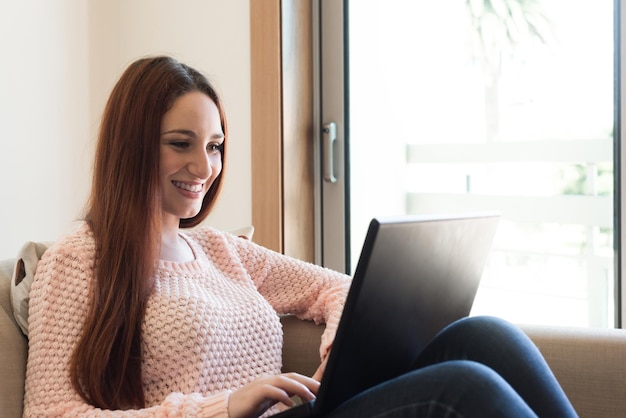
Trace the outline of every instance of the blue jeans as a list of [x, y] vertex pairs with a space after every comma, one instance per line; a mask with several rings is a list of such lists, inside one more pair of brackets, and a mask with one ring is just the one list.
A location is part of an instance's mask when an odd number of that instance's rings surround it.
[[577, 417], [576, 413], [541, 354], [529, 338], [518, 328], [500, 319], [489, 317], [473, 317], [460, 320], [446, 327], [438, 335], [418, 357], [412, 370], [403, 375], [372, 388], [347, 401], [330, 414], [330, 418], [379, 417], [467, 417]]

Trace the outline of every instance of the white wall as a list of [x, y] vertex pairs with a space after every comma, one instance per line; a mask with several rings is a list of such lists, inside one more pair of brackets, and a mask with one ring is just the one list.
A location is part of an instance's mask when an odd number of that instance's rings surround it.
[[26, 240], [52, 240], [69, 231], [80, 216], [90, 189], [92, 155], [100, 116], [108, 94], [120, 74], [129, 63], [141, 56], [166, 53], [199, 69], [211, 79], [222, 94], [229, 120], [230, 143], [226, 181], [221, 200], [206, 222], [219, 228], [229, 229], [251, 223], [249, 0], [108, 0], [104, 1], [64, 0], [3, 0], [0, 4], [0, 178], [0, 259], [13, 256]]

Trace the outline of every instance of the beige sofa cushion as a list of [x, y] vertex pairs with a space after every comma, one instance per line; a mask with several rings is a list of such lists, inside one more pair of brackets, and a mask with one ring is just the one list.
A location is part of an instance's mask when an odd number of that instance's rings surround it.
[[11, 281], [11, 289], [10, 294], [14, 317], [17, 323], [24, 334], [28, 336], [28, 317], [29, 297], [30, 291], [38, 262], [43, 254], [51, 243], [49, 242], [27, 242], [21, 249], [18, 255]]
[[0, 417], [6, 418], [21, 417], [22, 413], [27, 349], [27, 340], [14, 319], [10, 299], [10, 283], [15, 264], [15, 259], [0, 261], [0, 350], [2, 356], [0, 363]]
[[302, 321], [291, 315], [281, 316], [281, 320], [284, 336], [282, 357], [283, 361], [282, 372], [297, 372], [311, 377], [320, 365], [320, 356], [319, 347], [321, 343], [321, 338], [325, 328], [323, 325], [317, 325], [311, 321]]
[[581, 418], [585, 417], [596, 418], [626, 417], [626, 330], [622, 329], [533, 326], [526, 325], [521, 327], [536, 344], [544, 356]]

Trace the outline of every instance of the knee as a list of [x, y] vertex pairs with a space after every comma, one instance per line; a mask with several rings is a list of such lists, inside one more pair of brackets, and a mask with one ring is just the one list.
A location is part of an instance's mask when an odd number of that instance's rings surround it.
[[447, 329], [455, 332], [459, 332], [468, 336], [477, 337], [505, 336], [508, 338], [515, 338], [513, 339], [525, 338], [525, 335], [520, 328], [505, 320], [500, 318], [489, 316], [477, 316], [475, 317], [467, 317], [459, 320], [449, 325]]
[[446, 362], [437, 364], [441, 367], [441, 373], [456, 381], [463, 382], [468, 382], [472, 381], [477, 382], [488, 382], [499, 379], [498, 374], [486, 365], [472, 360], [451, 360]]
[[519, 362], [521, 359], [530, 360], [538, 357], [538, 350], [528, 336], [516, 326], [504, 320], [493, 317], [480, 316], [462, 319], [453, 323], [440, 332], [437, 336], [422, 353], [414, 363], [415, 368], [451, 360], [468, 359], [489, 365], [499, 370], [513, 359]]
[[472, 328], [478, 329], [491, 328], [505, 328], [514, 327], [511, 323], [503, 319], [497, 317], [491, 316], [474, 316], [472, 317], [466, 317], [458, 320], [452, 323], [451, 326], [467, 327]]

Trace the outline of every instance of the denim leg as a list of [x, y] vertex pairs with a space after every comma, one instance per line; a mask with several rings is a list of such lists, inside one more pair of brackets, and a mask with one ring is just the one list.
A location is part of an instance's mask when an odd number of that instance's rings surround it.
[[465, 360], [455, 360], [425, 367], [415, 370], [365, 391], [341, 405], [327, 417], [332, 418], [407, 418], [412, 417], [435, 418], [508, 418], [537, 417], [534, 413], [515, 391], [495, 372], [482, 364]]
[[517, 327], [501, 319], [490, 317], [472, 317], [457, 321], [444, 329], [418, 358], [415, 364], [416, 369], [452, 360], [471, 360], [485, 365], [503, 378], [540, 417], [577, 417], [576, 413], [546, 362], [533, 342]]

